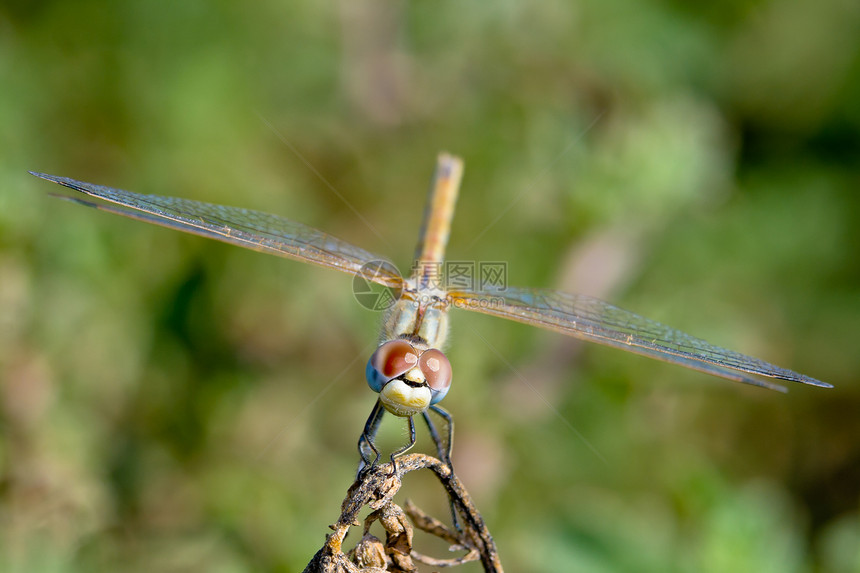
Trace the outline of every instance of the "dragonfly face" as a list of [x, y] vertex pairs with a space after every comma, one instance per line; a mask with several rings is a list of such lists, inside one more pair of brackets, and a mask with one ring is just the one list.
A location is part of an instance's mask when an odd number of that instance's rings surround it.
[[378, 393], [380, 401], [387, 411], [401, 417], [410, 417], [423, 412], [443, 399], [451, 385], [453, 375], [450, 363], [444, 353], [435, 348], [426, 348], [417, 340], [413, 343], [403, 338], [385, 342], [377, 348], [369, 360], [366, 369], [367, 382], [371, 389]]

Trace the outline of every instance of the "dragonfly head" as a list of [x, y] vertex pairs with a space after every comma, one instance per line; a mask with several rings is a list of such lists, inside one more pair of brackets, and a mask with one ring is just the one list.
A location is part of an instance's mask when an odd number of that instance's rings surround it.
[[421, 351], [417, 349], [406, 339], [389, 340], [379, 346], [370, 358], [366, 368], [367, 382], [371, 389], [380, 394], [380, 400], [386, 409], [397, 416], [406, 417], [420, 413], [443, 399], [451, 385], [452, 371], [449, 361], [440, 350], [432, 348]]

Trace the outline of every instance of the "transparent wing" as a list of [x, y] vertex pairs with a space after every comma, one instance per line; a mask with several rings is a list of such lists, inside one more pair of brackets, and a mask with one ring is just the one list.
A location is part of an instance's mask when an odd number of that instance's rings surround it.
[[772, 378], [829, 388], [829, 384], [744, 354], [716, 346], [680, 331], [614, 306], [598, 299], [546, 289], [509, 288], [501, 292], [473, 292], [457, 291], [449, 293], [451, 303], [456, 307], [501, 317], [552, 330], [578, 338], [618, 348], [732, 380], [781, 391], [786, 388], [747, 375], [746, 373]]
[[273, 254], [351, 273], [361, 273], [363, 265], [377, 260], [386, 264], [374, 266], [373, 274], [362, 273], [370, 280], [394, 288], [402, 286], [402, 280], [394, 266], [383, 257], [371, 253], [309, 226], [267, 213], [200, 202], [186, 199], [141, 194], [79, 181], [69, 178], [31, 172], [36, 176], [108, 202], [104, 203], [69, 197], [61, 197], [81, 204], [127, 217], [210, 238], [254, 250]]

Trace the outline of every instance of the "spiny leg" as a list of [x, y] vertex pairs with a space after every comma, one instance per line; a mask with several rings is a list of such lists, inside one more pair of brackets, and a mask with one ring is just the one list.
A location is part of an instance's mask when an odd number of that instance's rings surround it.
[[412, 416], [408, 416], [408, 424], [410, 435], [410, 439], [409, 443], [393, 452], [390, 457], [392, 464], [392, 475], [397, 474], [396, 458], [407, 452], [409, 450], [416, 444], [416, 433], [414, 421]]
[[454, 424], [452, 416], [445, 410], [437, 405], [433, 405], [429, 408], [445, 420], [447, 427], [447, 438], [444, 450], [438, 433], [433, 423], [428, 414], [424, 411], [424, 417], [440, 458], [449, 468], [453, 474], [453, 466], [451, 458], [453, 445], [454, 431]]
[[[381, 454], [374, 443], [381, 421], [383, 415], [385, 411], [381, 403], [377, 400], [366, 422], [363, 432], [360, 437], [358, 443], [358, 448], [361, 459], [357, 474], [360, 477], [366, 471], [375, 466], [378, 461]], [[366, 446], [376, 455], [372, 461], [370, 455], [365, 447]]]
[[[446, 447], [444, 447], [436, 427], [434, 423], [427, 412], [422, 413], [432, 439], [436, 447], [438, 455], [441, 461], [447, 465], [453, 475], [453, 467], [451, 458], [453, 442], [453, 433], [454, 427], [452, 417], [447, 411], [436, 405], [429, 407], [444, 419], [448, 430], [447, 434]], [[449, 500], [449, 505], [453, 524], [457, 531], [462, 532], [462, 527], [453, 500]]]

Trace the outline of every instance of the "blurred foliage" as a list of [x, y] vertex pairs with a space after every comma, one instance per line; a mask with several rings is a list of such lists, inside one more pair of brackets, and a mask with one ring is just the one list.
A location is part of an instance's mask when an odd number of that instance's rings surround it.
[[[380, 317], [354, 304], [347, 277], [49, 200], [56, 188], [25, 173], [32, 169], [144, 192], [181, 196], [284, 214], [386, 255], [407, 267], [436, 153], [443, 148], [466, 158], [466, 173], [450, 248], [451, 259], [507, 261], [510, 283], [588, 292], [717, 342], [836, 384], [834, 391], [795, 387], [787, 397], [726, 383], [673, 367], [481, 316], [455, 315], [450, 357], [458, 376], [446, 403], [458, 421], [455, 464], [484, 512], [509, 571], [860, 572], [860, 351], [860, 170], [860, 8], [850, 0], [734, 0], [717, 3], [615, 0], [516, 2], [407, 2], [45, 1], [3, 0], [0, 5], [0, 544], [2, 571], [299, 571], [320, 545], [358, 462], [354, 444], [373, 400], [362, 375]], [[444, 502], [430, 480], [406, 487], [419, 503], [445, 516]], [[398, 444], [404, 431], [392, 422], [385, 443]]]

